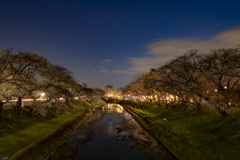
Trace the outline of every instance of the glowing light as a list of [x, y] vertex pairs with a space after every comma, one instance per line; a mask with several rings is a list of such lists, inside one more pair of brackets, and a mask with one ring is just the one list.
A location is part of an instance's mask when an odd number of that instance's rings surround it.
[[209, 91], [206, 92], [209, 93]]
[[215, 89], [215, 93], [216, 92], [219, 90]]
[[227, 86], [224, 86], [225, 89], [227, 89]]
[[41, 93], [41, 96], [45, 96], [45, 93]]
[[231, 105], [230, 101], [229, 104], [230, 105]]

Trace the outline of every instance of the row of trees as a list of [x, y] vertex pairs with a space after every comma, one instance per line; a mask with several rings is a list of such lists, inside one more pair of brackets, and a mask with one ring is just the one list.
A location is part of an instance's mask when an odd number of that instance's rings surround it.
[[[106, 93], [102, 92], [98, 92], [98, 89], [90, 88], [86, 86], [81, 85], [73, 78], [72, 73], [67, 69], [61, 66], [50, 63], [47, 59], [40, 55], [35, 52], [28, 51], [24, 52], [20, 52], [13, 54], [11, 48], [7, 48], [0, 51], [0, 115], [2, 111], [4, 103], [6, 103], [13, 97], [18, 97], [17, 105], [14, 107], [21, 107], [21, 99], [24, 97], [31, 97], [33, 100], [33, 104], [32, 109], [37, 111], [39, 103], [35, 103], [37, 99], [41, 96], [41, 93], [45, 93], [45, 97], [48, 97], [47, 103], [54, 99], [58, 102], [60, 97], [65, 97], [66, 103], [75, 96], [87, 95], [90, 98], [97, 99]], [[91, 92], [87, 92], [87, 89], [93, 91]]]
[[165, 103], [167, 107], [175, 107], [177, 102], [180, 106], [184, 107], [188, 104], [194, 105], [199, 110], [201, 110], [201, 104], [205, 104], [218, 110], [223, 114], [233, 105], [237, 106], [240, 94], [239, 77], [240, 79], [240, 48], [223, 48], [221, 49], [215, 49], [211, 50], [206, 54], [199, 53], [198, 50], [191, 50], [186, 53], [171, 60], [164, 65], [154, 69], [151, 69], [149, 73], [138, 74], [132, 82], [126, 86], [122, 88], [122, 94], [129, 98], [136, 100], [147, 100], [154, 101], [157, 103]]

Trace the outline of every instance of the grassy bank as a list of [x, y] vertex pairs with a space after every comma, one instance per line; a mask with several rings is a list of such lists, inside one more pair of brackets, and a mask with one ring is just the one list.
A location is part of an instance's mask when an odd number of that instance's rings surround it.
[[[137, 103], [122, 101], [122, 105], [126, 105], [134, 107], [134, 110], [144, 115], [149, 119], [159, 125], [163, 128], [162, 132], [154, 132], [155, 136], [159, 138], [163, 143], [167, 144], [171, 148], [176, 151], [181, 149], [176, 147], [184, 147], [178, 143], [183, 143], [185, 148], [187, 145], [188, 147], [198, 151], [205, 156], [210, 159], [223, 160], [235, 160], [239, 159], [240, 155], [240, 133], [230, 136], [220, 135], [225, 132], [223, 132], [224, 128], [221, 129], [217, 135], [216, 131], [213, 135], [212, 131], [221, 126], [231, 123], [231, 117], [223, 117], [216, 113], [202, 112], [177, 109], [167, 109], [163, 106], [159, 106], [155, 104], [149, 103]], [[163, 138], [163, 131], [172, 135], [168, 137]], [[231, 132], [231, 130], [235, 130], [237, 128], [226, 128], [227, 132]], [[175, 139], [175, 147], [173, 143], [169, 143], [174, 141], [174, 136], [179, 137]], [[185, 159], [193, 159], [193, 157], [186, 156]], [[182, 155], [188, 155], [192, 153], [186, 154], [182, 152]], [[186, 148], [185, 153], [189, 152]], [[147, 112], [143, 111], [147, 110]]]
[[93, 106], [96, 105], [100, 105], [98, 104], [102, 105], [106, 104], [106, 102], [102, 100], [98, 101], [100, 102], [96, 101], [91, 101], [87, 100], [87, 102]]
[[55, 114], [57, 117], [50, 120], [44, 120], [33, 114], [29, 113], [26, 109], [18, 110], [11, 110], [3, 113], [0, 118], [1, 132], [5, 133], [0, 135], [0, 157], [8, 157], [20, 149], [29, 144], [38, 138], [42, 136], [56, 128], [64, 124], [85, 112], [85, 107], [82, 103], [78, 102], [73, 102], [68, 105], [64, 103], [60, 104], [60, 108], [53, 105], [49, 110], [51, 112]]

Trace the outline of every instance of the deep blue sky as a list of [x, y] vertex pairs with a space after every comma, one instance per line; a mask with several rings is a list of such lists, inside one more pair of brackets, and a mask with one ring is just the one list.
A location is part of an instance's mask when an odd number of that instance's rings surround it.
[[[209, 40], [226, 31], [240, 27], [240, 0], [217, 1], [203, 0], [199, 1], [155, 0], [142, 1], [137, 0], [59, 0], [21, 0], [25, 3], [43, 12], [85, 31], [136, 54], [143, 57], [148, 57], [155, 62], [147, 66], [156, 67], [161, 64], [154, 56], [149, 54], [157, 44], [153, 47], [148, 47], [157, 42], [164, 42], [168, 40], [175, 40], [190, 39], [193, 41], [203, 41], [210, 44]], [[108, 84], [114, 85], [116, 88], [121, 87], [129, 83], [134, 76], [135, 69], [129, 74], [124, 72], [135, 65], [130, 59], [138, 57], [106, 43], [86, 34], [42, 13], [30, 8], [16, 0], [0, 0], [0, 48], [10, 47], [14, 48], [14, 52], [28, 50], [35, 51], [47, 58], [51, 62], [65, 67], [74, 72], [74, 77], [81, 82], [86, 82], [91, 86], [104, 87]], [[171, 46], [172, 41], [166, 43]], [[185, 48], [192, 49], [190, 45]], [[236, 44], [240, 43], [235, 38]], [[139, 59], [137, 60], [148, 61], [145, 59]]]

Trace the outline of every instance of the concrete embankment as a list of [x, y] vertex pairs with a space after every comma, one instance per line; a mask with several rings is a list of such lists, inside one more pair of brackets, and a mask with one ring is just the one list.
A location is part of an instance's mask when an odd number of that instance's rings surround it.
[[46, 159], [59, 147], [87, 120], [92, 114], [92, 112], [87, 112], [73, 119], [67, 123], [55, 129], [41, 137], [36, 140], [30, 144], [18, 151], [10, 157], [10, 160], [34, 160], [32, 159], [42, 160]]
[[171, 152], [179, 159], [182, 160], [193, 160], [191, 159], [198, 160], [207, 160], [211, 158], [206, 157], [204, 154], [188, 145], [184, 143], [184, 141], [167, 130], [166, 129], [155, 122], [147, 118], [143, 115], [135, 110], [133, 108], [126, 105], [122, 105], [125, 109], [126, 110], [138, 121], [140, 125], [144, 128], [157, 139]]

